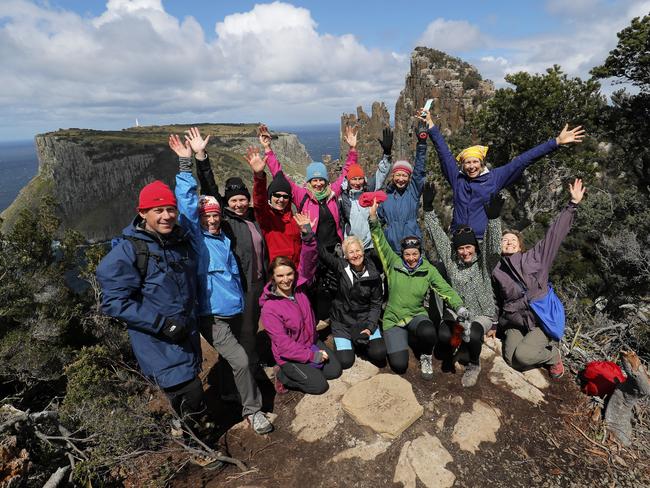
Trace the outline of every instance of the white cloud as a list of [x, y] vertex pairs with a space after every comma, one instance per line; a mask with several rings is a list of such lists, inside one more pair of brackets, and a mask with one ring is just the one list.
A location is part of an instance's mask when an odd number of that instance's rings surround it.
[[479, 47], [484, 40], [479, 28], [466, 21], [448, 20], [438, 18], [431, 22], [427, 27], [419, 39], [418, 44], [453, 54]]
[[366, 48], [352, 35], [335, 36], [318, 32], [316, 23], [308, 10], [280, 2], [255, 5], [252, 10], [227, 16], [215, 25], [216, 39], [208, 42], [200, 25], [193, 17], [179, 19], [166, 13], [160, 0], [108, 0], [105, 12], [94, 18], [83, 17], [74, 13], [33, 4], [23, 0], [3, 0], [0, 4], [0, 57], [4, 66], [0, 76], [0, 110], [12, 117], [2, 117], [0, 132], [22, 126], [46, 131], [61, 126], [110, 126], [131, 124], [135, 117], [154, 123], [178, 121], [182, 115], [188, 121], [247, 121], [264, 120], [286, 123], [330, 120], [335, 123], [343, 111], [352, 111], [360, 102], [368, 106], [373, 100], [394, 101], [408, 68], [408, 58], [403, 55]]

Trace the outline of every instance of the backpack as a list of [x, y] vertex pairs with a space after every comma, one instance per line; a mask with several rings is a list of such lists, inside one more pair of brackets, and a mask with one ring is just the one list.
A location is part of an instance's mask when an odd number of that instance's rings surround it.
[[122, 235], [121, 237], [112, 239], [111, 242], [111, 247], [113, 248], [123, 240], [126, 240], [130, 242], [134, 248], [136, 255], [136, 260], [135, 264], [142, 281], [146, 278], [149, 259], [151, 255], [147, 243], [140, 239], [135, 238], [131, 236]]
[[613, 362], [609, 361], [592, 361], [585, 366], [584, 370], [580, 372], [579, 376], [581, 380], [582, 384], [581, 388], [584, 393], [590, 396], [598, 396], [602, 398], [613, 393], [617, 385], [626, 381], [626, 378], [619, 366]]

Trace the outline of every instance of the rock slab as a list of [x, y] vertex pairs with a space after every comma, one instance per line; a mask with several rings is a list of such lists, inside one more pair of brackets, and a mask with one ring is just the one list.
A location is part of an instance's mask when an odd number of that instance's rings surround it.
[[[397, 437], [421, 416], [424, 410], [415, 397], [411, 384], [401, 377], [391, 374], [379, 374], [369, 379], [358, 383], [351, 387], [343, 396], [341, 403], [343, 410], [348, 414], [359, 424], [370, 428], [386, 438], [393, 439]], [[323, 418], [322, 414], [318, 417]]]
[[444, 467], [454, 459], [441, 443], [438, 438], [426, 433], [412, 441], [406, 442], [402, 448], [395, 471], [393, 482], [403, 484], [404, 488], [416, 488], [418, 478], [426, 488], [449, 488], [455, 483], [455, 475]]
[[461, 449], [473, 453], [479, 450], [479, 446], [481, 442], [496, 442], [496, 433], [499, 429], [501, 425], [500, 420], [501, 413], [499, 409], [493, 407], [479, 400], [474, 402], [472, 412], [466, 412], [461, 414], [454, 428], [452, 435], [452, 441], [458, 444]]
[[341, 397], [347, 389], [348, 385], [339, 379], [329, 381], [329, 390], [322, 395], [305, 395], [295, 407], [295, 417], [292, 422], [290, 428], [295, 433], [299, 439], [309, 442], [314, 442], [322, 439], [330, 433], [338, 424], [340, 420], [341, 406], [340, 401]]

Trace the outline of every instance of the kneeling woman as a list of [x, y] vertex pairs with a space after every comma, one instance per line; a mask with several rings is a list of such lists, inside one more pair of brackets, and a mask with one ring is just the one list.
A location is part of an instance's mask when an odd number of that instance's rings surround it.
[[276, 363], [276, 392], [283, 393], [287, 387], [312, 394], [321, 394], [328, 390], [327, 380], [339, 377], [342, 371], [341, 365], [335, 355], [317, 336], [315, 318], [306, 293], [307, 288], [313, 283], [318, 261], [317, 247], [308, 216], [303, 214], [296, 214], [295, 219], [301, 229], [302, 243], [299, 269], [297, 270], [292, 260], [282, 256], [274, 258], [270, 265], [271, 280], [265, 287], [260, 300], [262, 322], [271, 340], [272, 350]]
[[441, 276], [437, 269], [422, 256], [420, 239], [414, 236], [404, 238], [401, 242], [401, 256], [395, 253], [388, 242], [377, 219], [377, 202], [370, 209], [369, 224], [375, 247], [380, 257], [388, 282], [389, 296], [383, 318], [383, 329], [389, 363], [394, 372], [401, 374], [408, 368], [408, 343], [409, 335], [413, 336], [417, 342], [418, 347], [422, 352], [420, 358], [422, 378], [433, 379], [432, 363], [432, 351], [437, 339], [436, 329], [428, 316], [423, 303], [429, 289], [433, 289], [457, 315], [465, 319], [469, 318], [469, 312], [463, 306], [461, 298]]
[[378, 324], [382, 307], [382, 281], [380, 273], [371, 259], [365, 258], [363, 243], [359, 237], [351, 235], [342, 242], [344, 258], [338, 258], [319, 245], [319, 253], [322, 262], [338, 276], [338, 289], [330, 311], [331, 324], [336, 353], [344, 369], [350, 368], [355, 362], [355, 347], [366, 350], [369, 359], [381, 366], [385, 365], [386, 349]]
[[579, 178], [569, 188], [572, 200], [550, 225], [544, 238], [531, 249], [526, 251], [520, 233], [510, 230], [504, 230], [501, 243], [502, 257], [492, 275], [499, 313], [499, 329], [504, 336], [503, 353], [505, 361], [515, 369], [522, 370], [543, 366], [547, 367], [551, 377], [558, 378], [563, 375], [564, 369], [557, 341], [549, 337], [540, 326], [540, 320], [531, 309], [529, 301], [538, 299], [547, 295], [550, 269], [562, 243], [571, 228], [577, 207], [584, 195], [585, 190]]

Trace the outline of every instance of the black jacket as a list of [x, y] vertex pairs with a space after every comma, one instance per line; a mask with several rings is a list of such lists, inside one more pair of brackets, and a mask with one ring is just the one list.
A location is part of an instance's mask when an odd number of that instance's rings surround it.
[[220, 193], [208, 158], [202, 161], [196, 160], [197, 166], [197, 174], [200, 185], [201, 194], [213, 196], [219, 200], [222, 210], [222, 220], [221, 227], [231, 241], [233, 250], [241, 272], [242, 286], [246, 293], [251, 283], [255, 281], [254, 272], [254, 255], [253, 244], [250, 230], [246, 221], [253, 223], [262, 237], [263, 257], [262, 281], [266, 281], [267, 275], [267, 268], [269, 260], [267, 247], [261, 229], [255, 220], [252, 207], [245, 216], [238, 216], [228, 208], [227, 203]]
[[339, 287], [331, 308], [330, 315], [333, 331], [346, 329], [346, 335], [350, 333], [350, 329], [361, 325], [370, 330], [371, 334], [376, 331], [382, 308], [382, 282], [381, 275], [372, 261], [366, 257], [365, 262], [366, 269], [361, 277], [355, 278], [348, 262], [343, 258], [337, 257], [329, 253], [323, 248], [319, 246], [319, 256], [324, 263], [337, 274], [339, 281]]

